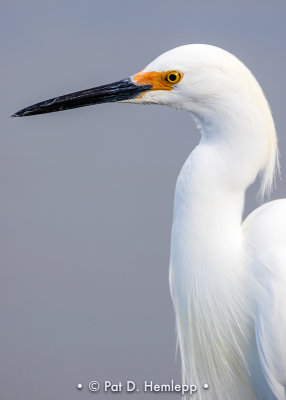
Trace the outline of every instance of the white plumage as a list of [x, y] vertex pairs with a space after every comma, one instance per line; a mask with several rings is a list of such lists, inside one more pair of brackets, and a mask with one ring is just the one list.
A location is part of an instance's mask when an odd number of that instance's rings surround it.
[[[279, 169], [276, 131], [268, 104], [259, 85], [251, 73], [236, 57], [221, 49], [206, 45], [186, 45], [172, 50], [160, 56], [139, 73], [127, 79], [107, 85], [62, 96], [35, 104], [17, 112], [14, 116], [18, 117], [56, 111], [111, 101], [162, 104], [190, 112], [201, 132], [201, 141], [186, 161], [178, 177], [175, 194], [170, 267], [170, 287], [176, 315], [176, 322], [184, 383], [197, 385], [200, 390], [194, 395], [200, 400], [286, 400], [286, 200], [270, 202], [257, 209], [243, 223], [242, 219], [246, 189], [259, 175], [261, 180], [260, 198], [271, 191], [276, 173]], [[207, 390], [201, 388], [206, 383], [210, 386]]]
[[183, 382], [200, 386], [206, 381], [209, 385], [209, 390], [200, 390], [196, 395], [198, 399], [225, 400], [267, 400], [274, 399], [285, 400], [286, 376], [286, 200], [271, 202], [257, 209], [242, 223], [242, 217], [246, 188], [261, 174], [261, 196], [271, 190], [278, 164], [276, 132], [269, 107], [260, 87], [250, 71], [234, 56], [216, 47], [204, 45], [187, 45], [169, 51], [147, 66], [144, 71], [156, 71], [179, 70], [185, 75], [172, 91], [151, 91], [134, 101], [163, 104], [191, 112], [202, 135], [201, 141], [186, 161], [178, 177], [175, 195], [170, 267], [170, 285], [176, 316], [178, 339], [182, 363]]

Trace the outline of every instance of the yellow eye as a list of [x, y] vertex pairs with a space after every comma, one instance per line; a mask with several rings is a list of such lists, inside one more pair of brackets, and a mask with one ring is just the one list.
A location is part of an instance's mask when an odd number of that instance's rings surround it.
[[178, 71], [171, 71], [167, 72], [164, 79], [166, 79], [164, 80], [170, 84], [175, 84], [177, 83], [182, 79], [183, 75], [183, 74]]

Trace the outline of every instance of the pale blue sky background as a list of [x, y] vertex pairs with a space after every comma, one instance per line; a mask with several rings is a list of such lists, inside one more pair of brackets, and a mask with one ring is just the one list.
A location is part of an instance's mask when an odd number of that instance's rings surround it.
[[[169, 248], [175, 180], [183, 162], [199, 139], [189, 114], [158, 106], [137, 106], [125, 104], [111, 104], [28, 118], [10, 119], [9, 115], [21, 108], [48, 98], [120, 79], [138, 71], [162, 52], [185, 43], [208, 43], [222, 47], [238, 56], [254, 73], [263, 87], [272, 108], [279, 136], [283, 178], [272, 198], [286, 196], [286, 143], [285, 80], [286, 4], [284, 0], [266, 1], [147, 0], [69, 1], [2, 0], [0, 6], [1, 79], [0, 216], [0, 258], [1, 264], [0, 311], [1, 319], [0, 342], [1, 365], [0, 378], [0, 397], [6, 400], [89, 399], [92, 395], [85, 387], [91, 379], [134, 380], [139, 384], [147, 378], [164, 384], [173, 378], [180, 381], [180, 365], [175, 360], [175, 338], [174, 317], [168, 287]], [[256, 206], [253, 187], [247, 201], [247, 213]], [[165, 398], [166, 394], [146, 395], [133, 395], [139, 400], [146, 398]], [[85, 388], [80, 392], [75, 387], [80, 381]], [[100, 394], [98, 398], [115, 398]], [[125, 399], [124, 393], [115, 397]]]

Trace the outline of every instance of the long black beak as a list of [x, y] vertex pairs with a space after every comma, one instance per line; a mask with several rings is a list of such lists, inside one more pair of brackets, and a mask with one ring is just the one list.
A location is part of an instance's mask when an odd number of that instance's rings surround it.
[[80, 91], [57, 97], [37, 103], [21, 110], [12, 115], [12, 117], [20, 117], [46, 113], [54, 112], [96, 104], [134, 99], [140, 94], [153, 87], [150, 85], [138, 85], [132, 82], [130, 78], [126, 78], [117, 82], [85, 90]]

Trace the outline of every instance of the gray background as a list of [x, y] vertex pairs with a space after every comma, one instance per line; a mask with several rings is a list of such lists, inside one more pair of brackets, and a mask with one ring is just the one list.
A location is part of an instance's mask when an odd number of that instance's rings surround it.
[[[175, 356], [176, 343], [173, 312], [168, 287], [168, 266], [173, 196], [176, 177], [183, 162], [199, 139], [189, 114], [158, 106], [138, 106], [123, 104], [111, 104], [22, 119], [10, 119], [9, 115], [21, 108], [47, 98], [121, 79], [140, 70], [162, 52], [182, 44], [199, 42], [217, 45], [235, 54], [250, 67], [263, 87], [272, 108], [278, 131], [284, 181], [279, 181], [272, 198], [285, 196], [286, 169], [285, 54], [285, 1], [219, 1], [147, 0], [71, 1], [1, 0], [1, 154], [0, 158], [1, 188], [1, 277], [0, 300], [1, 316], [0, 345], [1, 349], [0, 398], [6, 400], [25, 399], [30, 400], [110, 398], [115, 395], [91, 394], [86, 386], [91, 379], [134, 380], [140, 384], [145, 378], [166, 384], [171, 378], [180, 381], [180, 365]], [[255, 194], [257, 187], [248, 192], [247, 213], [256, 206]], [[140, 393], [136, 399], [166, 397]], [[84, 385], [82, 392], [76, 389], [77, 382]]]

